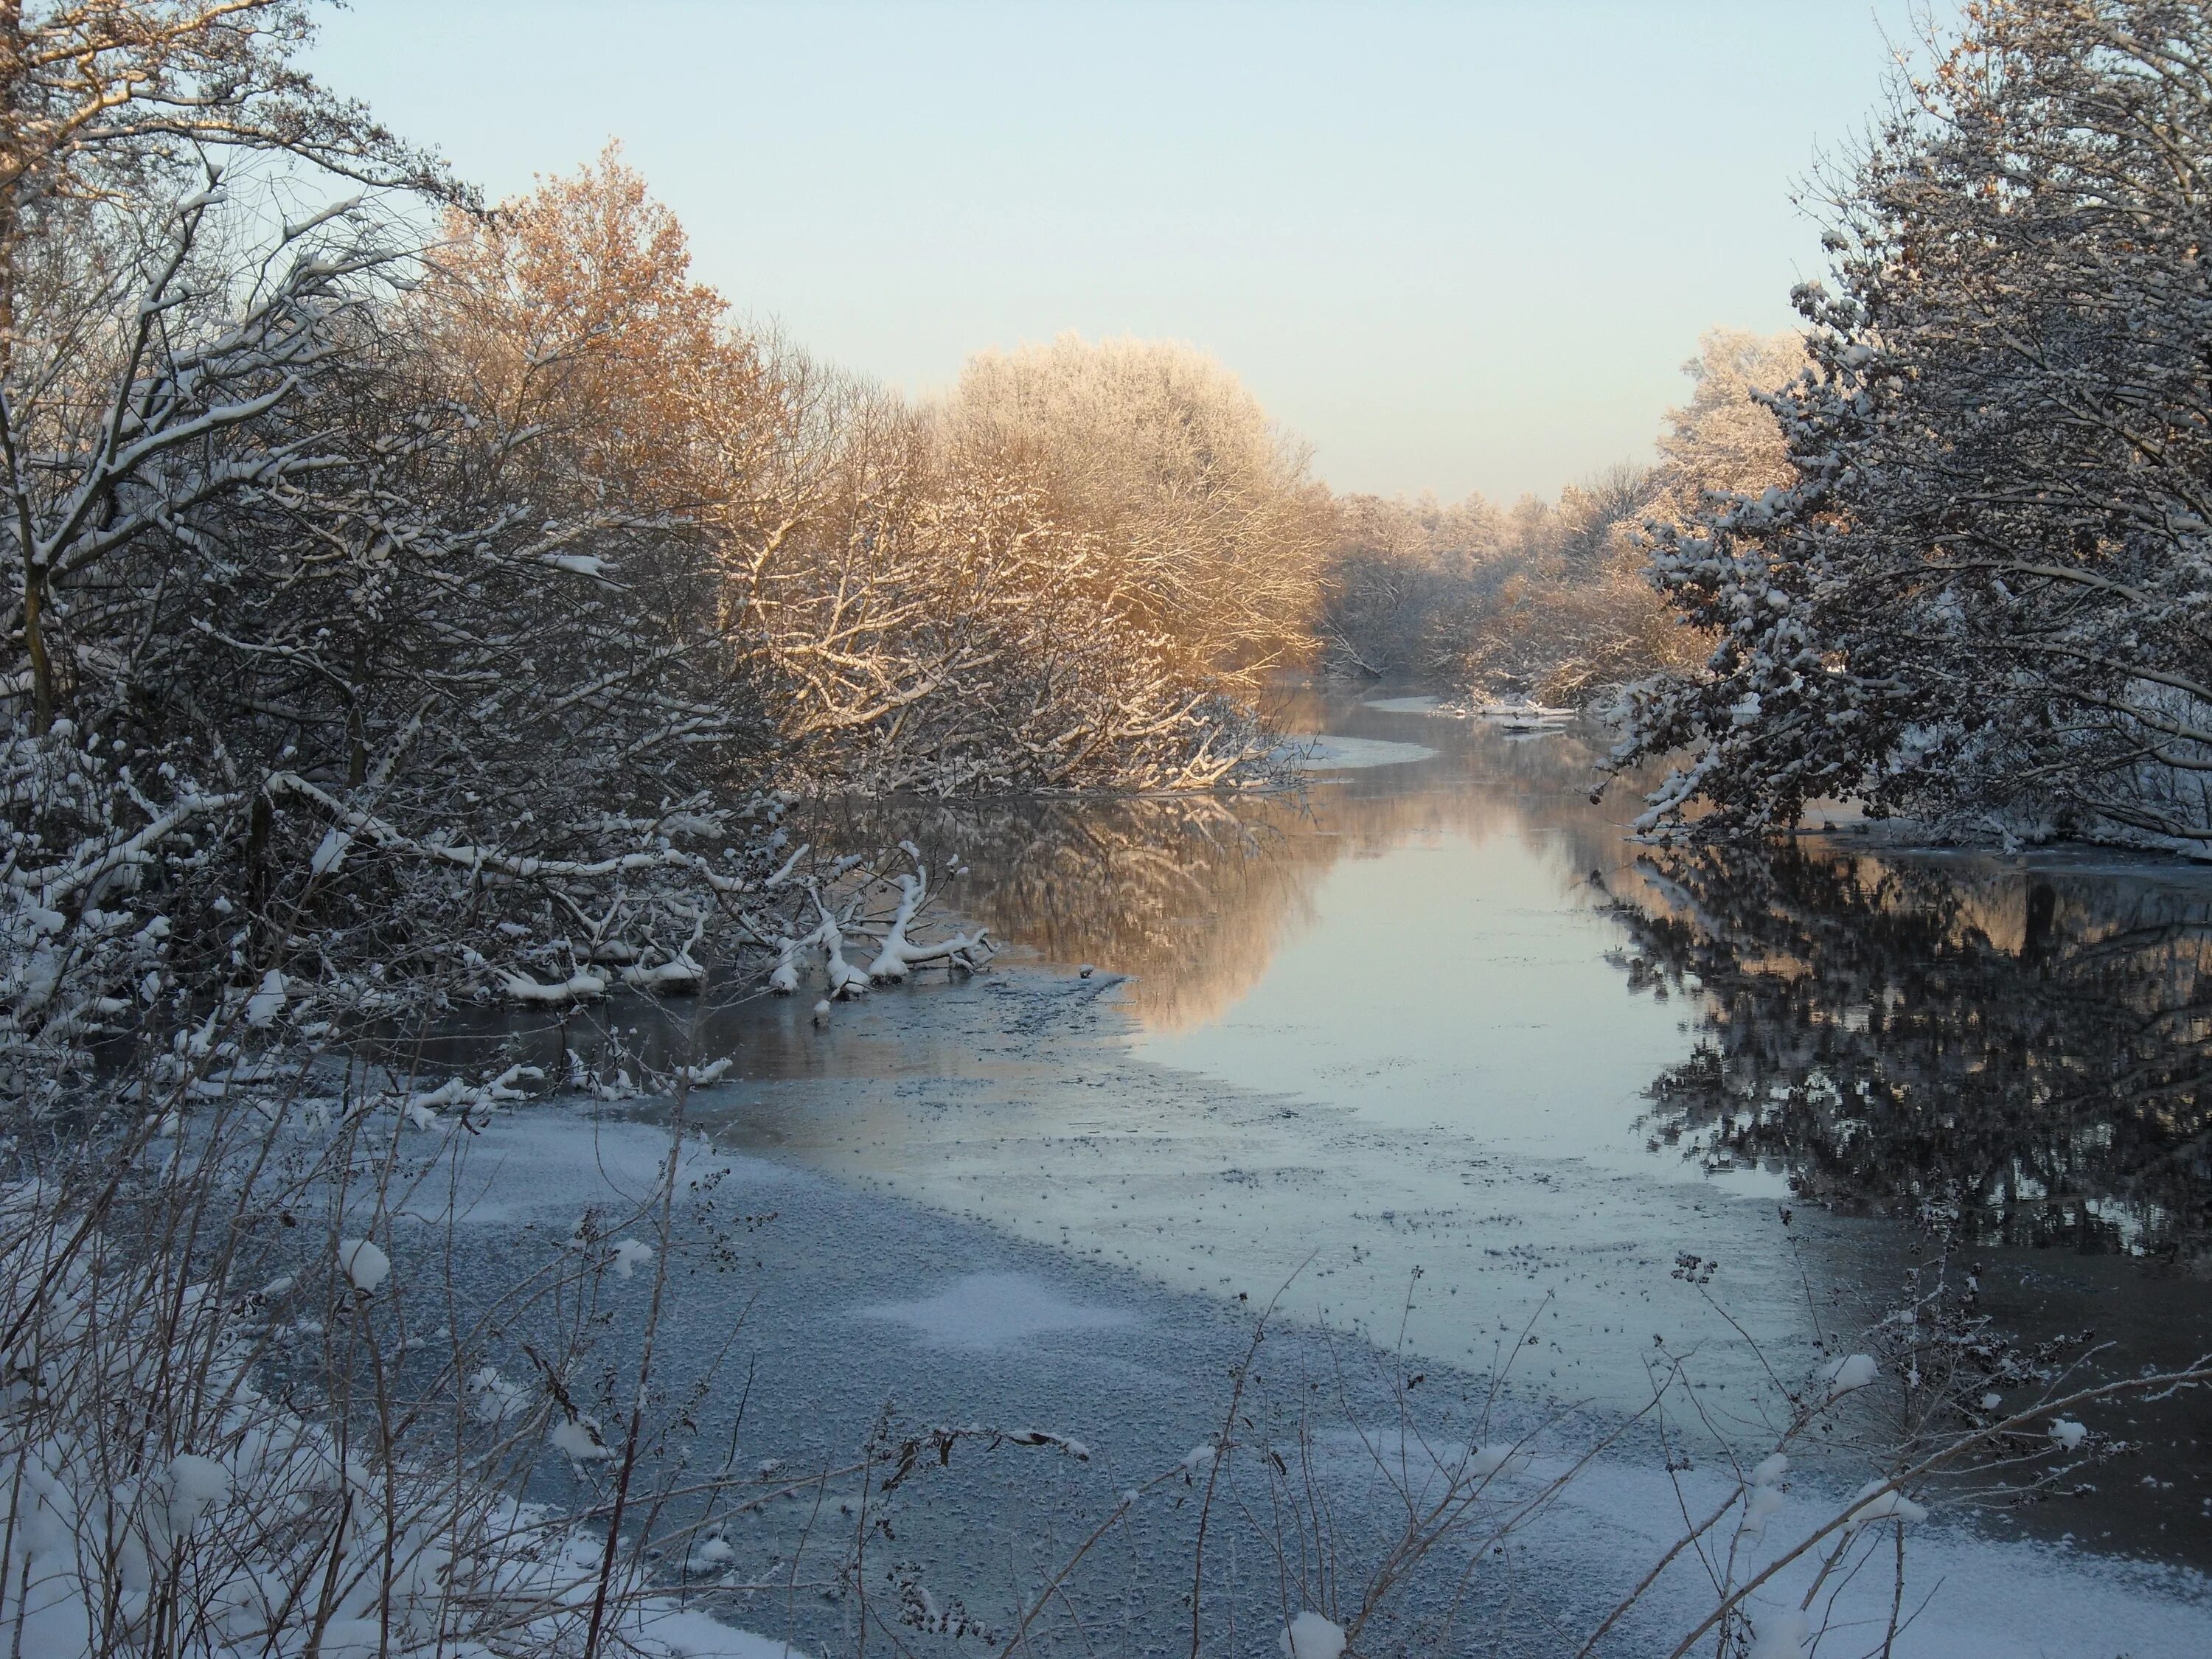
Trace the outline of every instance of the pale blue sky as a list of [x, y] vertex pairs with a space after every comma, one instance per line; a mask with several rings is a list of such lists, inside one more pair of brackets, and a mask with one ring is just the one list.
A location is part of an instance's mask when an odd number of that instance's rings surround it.
[[1465, 0], [1461, 3], [749, 3], [729, 0], [360, 0], [327, 20], [317, 70], [499, 195], [589, 160], [613, 136], [689, 226], [701, 275], [824, 357], [915, 392], [945, 386], [970, 350], [1078, 331], [1186, 338], [1220, 355], [1282, 421], [1313, 442], [1319, 474], [1340, 489], [1544, 494], [1649, 445], [1662, 410], [1686, 390], [1678, 369], [1706, 325], [1784, 326], [1791, 283], [1823, 270], [1816, 232], [1790, 199], [1818, 150], [1850, 138], [1879, 100], [1890, 34], [1905, 36], [1906, 0]]

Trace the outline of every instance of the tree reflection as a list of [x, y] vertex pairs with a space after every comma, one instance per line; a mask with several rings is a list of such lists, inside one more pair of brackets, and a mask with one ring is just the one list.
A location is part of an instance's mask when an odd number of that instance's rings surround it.
[[846, 801], [821, 831], [836, 846], [868, 846], [908, 839], [941, 864], [957, 857], [972, 873], [948, 887], [948, 902], [992, 930], [1053, 962], [1091, 963], [1133, 976], [1127, 1003], [1144, 1023], [1175, 1030], [1202, 1021], [1249, 988], [1285, 938], [1310, 917], [1311, 889], [1337, 850], [1315, 834], [1306, 798], [1297, 795], [1086, 799], [1018, 797], [984, 802]]
[[[1437, 720], [1410, 734], [1453, 751], [1439, 762], [1320, 775], [1306, 790], [1218, 796], [1010, 798], [982, 800], [847, 799], [814, 804], [796, 830], [836, 848], [875, 848], [909, 839], [937, 866], [956, 854], [973, 873], [948, 888], [946, 902], [1006, 939], [1057, 963], [1089, 963], [1131, 977], [1122, 1004], [1149, 1030], [1178, 1032], [1211, 1021], [1248, 993], [1283, 946], [1312, 922], [1319, 884], [1341, 859], [1373, 856], [1418, 836], [1520, 835], [1541, 842], [1566, 886], [1620, 856], [1620, 826], [1586, 799], [1593, 753], [1577, 733], [1519, 742], [1486, 726]], [[1316, 698], [1289, 710], [1292, 728], [1326, 723]]]
[[1850, 1207], [1897, 1208], [1957, 1196], [1984, 1237], [2203, 1258], [2212, 1244], [2212, 1176], [2206, 1091], [2212, 1056], [2212, 885], [2177, 874], [2006, 868], [1986, 861], [1856, 856], [1795, 847], [1770, 852], [1703, 850], [1653, 855], [1639, 863], [1637, 901], [1619, 906], [1638, 950], [1623, 958], [1632, 981], [1702, 986], [1707, 1011], [1698, 1052], [1652, 1085], [1654, 1139], [1711, 1164], [1759, 1160], [1783, 1167], [1806, 1197]]

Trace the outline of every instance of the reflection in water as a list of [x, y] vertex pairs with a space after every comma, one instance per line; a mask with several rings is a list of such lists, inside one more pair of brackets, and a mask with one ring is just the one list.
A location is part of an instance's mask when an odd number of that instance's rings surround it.
[[[1652, 1139], [1709, 1169], [1758, 1165], [1785, 1175], [1805, 1198], [1839, 1207], [1894, 1210], [1957, 1197], [1989, 1239], [2201, 1260], [2212, 1254], [2212, 881], [2185, 867], [1870, 854], [1820, 843], [1763, 852], [1658, 852], [1625, 844], [1613, 805], [1586, 801], [1593, 750], [1572, 733], [1518, 742], [1484, 727], [1427, 720], [1419, 734], [1447, 750], [1436, 761], [1328, 777], [1306, 794], [1259, 798], [876, 805], [847, 817], [840, 833], [854, 845], [892, 833], [961, 853], [976, 871], [963, 902], [996, 931], [1059, 963], [1091, 962], [1133, 977], [1123, 1006], [1153, 1039], [1231, 1024], [1290, 946], [1316, 925], [1316, 894], [1342, 860], [1376, 858], [1436, 836], [1520, 841], [1566, 891], [1593, 880], [1634, 941], [1618, 958], [1632, 989], [1682, 995], [1698, 1029], [1695, 1052], [1650, 1083]], [[1451, 951], [1440, 915], [1426, 948]], [[1418, 933], [1420, 923], [1400, 915], [1375, 925]]]
[[[801, 831], [823, 846], [866, 848], [912, 839], [938, 868], [969, 865], [951, 902], [1042, 959], [1130, 976], [1118, 996], [1152, 1059], [1245, 1085], [1319, 1095], [1497, 1137], [1504, 1108], [1552, 1103], [1547, 1127], [1597, 1158], [1618, 1099], [1606, 1079], [1642, 1059], [1651, 1139], [1705, 1169], [1759, 1167], [1785, 1176], [1805, 1198], [1842, 1208], [1898, 1210], [1957, 1195], [1990, 1240], [2212, 1261], [2212, 877], [2173, 865], [1875, 854], [1832, 841], [1761, 853], [1640, 849], [1623, 841], [1620, 799], [1589, 803], [1593, 747], [1572, 732], [1520, 742], [1483, 726], [1320, 705], [1290, 709], [1291, 726], [1420, 739], [1443, 751], [1426, 761], [1322, 777], [1309, 792], [1243, 798], [849, 803], [815, 807]], [[732, 1053], [751, 1078], [868, 1070], [880, 1057], [805, 1018], [812, 1000], [709, 997], [647, 1009], [628, 1003], [562, 1021], [493, 1021], [507, 1052], [557, 1073], [566, 1049], [597, 1052], [613, 1025], [650, 1065]], [[1606, 943], [1575, 919], [1601, 905], [1628, 933], [1626, 990], [1669, 997], [1664, 1022], [1574, 985], [1539, 1036], [1515, 1001], [1542, 997], [1546, 969]], [[1528, 895], [1518, 909], [1458, 902], [1457, 866]], [[1455, 848], [1433, 880], [1403, 855], [1431, 844]], [[1395, 1002], [1364, 981], [1396, 972], [1419, 981]], [[1346, 860], [1399, 865], [1347, 884]], [[1343, 991], [1332, 994], [1316, 952], [1343, 964]], [[1464, 1020], [1417, 1017], [1459, 998]], [[1499, 1110], [1447, 1109], [1462, 1094]]]
[[[844, 803], [802, 828], [830, 845], [864, 848], [907, 838], [939, 860], [957, 853], [975, 872], [951, 899], [994, 932], [1060, 963], [1089, 963], [1131, 978], [1123, 1006], [1148, 1031], [1173, 1034], [1210, 1024], [1246, 996], [1284, 947], [1313, 922], [1316, 889], [1341, 860], [1376, 856], [1423, 837], [1451, 834], [1477, 842], [1501, 834], [1527, 837], [1569, 887], [1590, 871], [1618, 865], [1624, 851], [1611, 813], [1584, 800], [1594, 755], [1565, 736], [1521, 742], [1486, 726], [1433, 720], [1416, 728], [1425, 742], [1450, 747], [1436, 760], [1321, 776], [1309, 791], [1228, 798], [1076, 799]], [[1300, 708], [1291, 717], [1322, 724], [1317, 710]]]
[[1867, 855], [1816, 847], [1756, 853], [1668, 854], [1644, 860], [1639, 898], [1619, 908], [1641, 951], [1626, 962], [1632, 981], [1702, 985], [1706, 1010], [1698, 1052], [1652, 1087], [1656, 1137], [1701, 1161], [1780, 1163], [1805, 1196], [1835, 1205], [1893, 1209], [1956, 1196], [1984, 1237], [2015, 1244], [2055, 1244], [2202, 1259], [2212, 1249], [2212, 884], [2187, 871]]
[[842, 804], [834, 820], [806, 826], [832, 845], [866, 848], [907, 838], [940, 862], [957, 854], [974, 872], [952, 890], [951, 901], [993, 932], [1058, 963], [1085, 962], [1138, 976], [1130, 1005], [1146, 1021], [1177, 1028], [1206, 1021], [1249, 988], [1285, 937], [1309, 917], [1311, 884], [1337, 854], [1334, 842], [1316, 837], [1304, 797], [1285, 794], [1244, 798], [1012, 799], [980, 802], [887, 801]]
[[[1335, 703], [1304, 728], [1434, 746], [1432, 759], [1323, 777], [1305, 794], [1234, 800], [884, 803], [817, 810], [817, 845], [866, 848], [907, 837], [940, 870], [956, 852], [972, 869], [951, 901], [1048, 966], [877, 995], [814, 1024], [811, 995], [666, 1012], [688, 1055], [734, 1056], [733, 1079], [694, 1109], [720, 1135], [1175, 1288], [1282, 1297], [1285, 1317], [1394, 1340], [1436, 1361], [1482, 1367], [1541, 1309], [1526, 1386], [1629, 1410], [1640, 1402], [1654, 1334], [1701, 1348], [1716, 1401], [1814, 1360], [1810, 1343], [1893, 1291], [1915, 1244], [1905, 1230], [1800, 1206], [1785, 1226], [1782, 1177], [1843, 1210], [1909, 1204], [1963, 1183], [1996, 1238], [2136, 1246], [2206, 1261], [2203, 1124], [2193, 1078], [2207, 1036], [2197, 981], [2212, 901], [2203, 873], [2140, 862], [2086, 866], [1790, 849], [1768, 856], [1655, 854], [1622, 837], [1631, 798], [1588, 802], [1591, 747], [1572, 732], [1516, 743], [1486, 727]], [[2212, 1340], [2202, 1285], [2115, 1252], [2088, 1256], [1984, 1251], [1990, 1316], [2028, 1340], [2094, 1325], [2117, 1342], [2115, 1364], [2185, 1361]], [[2204, 1428], [2183, 1401], [2127, 1425], [2158, 1445], [2157, 1487], [2063, 1522], [2112, 1545], [2206, 1559]], [[1681, 1250], [1726, 1263], [1724, 1314], [1668, 1274]], [[655, 1041], [652, 1016], [608, 1010], [634, 1047]], [[1644, 1150], [1650, 1127], [1690, 1146], [1690, 1161]]]

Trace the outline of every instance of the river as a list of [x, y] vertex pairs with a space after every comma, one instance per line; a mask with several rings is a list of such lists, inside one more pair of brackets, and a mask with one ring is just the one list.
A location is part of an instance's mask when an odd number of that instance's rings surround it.
[[[2199, 1082], [2212, 1053], [2212, 869], [2080, 852], [1971, 854], [1894, 847], [1851, 824], [1759, 856], [1668, 854], [1626, 838], [1630, 796], [1589, 801], [1591, 738], [1572, 730], [1522, 735], [1434, 713], [1418, 697], [1309, 693], [1285, 712], [1322, 742], [1307, 791], [1242, 800], [1036, 801], [848, 807], [834, 834], [914, 839], [940, 866], [967, 866], [949, 901], [1006, 942], [993, 972], [884, 990], [814, 1021], [811, 995], [701, 1008], [635, 1041], [736, 1062], [686, 1108], [777, 1219], [757, 1244], [746, 1331], [763, 1376], [753, 1412], [782, 1413], [824, 1458], [883, 1401], [972, 1419], [1042, 1419], [1112, 1451], [1115, 1482], [1211, 1430], [1256, 1306], [1275, 1304], [1285, 1374], [1344, 1370], [1347, 1352], [1434, 1372], [1510, 1424], [1620, 1422], [1648, 1401], [1654, 1352], [1687, 1356], [1719, 1424], [1755, 1425], [1772, 1378], [1802, 1376], [1930, 1261], [1929, 1205], [1949, 1215], [1993, 1324], [2032, 1345], [2094, 1328], [2100, 1376], [2212, 1352], [2212, 1112]], [[2203, 1652], [2212, 1553], [2212, 1408], [2203, 1395], [2110, 1413], [2091, 1426], [2132, 1443], [2071, 1498], [1931, 1525], [1924, 1571], [1945, 1588], [1899, 1652]], [[948, 1510], [966, 1543], [912, 1546], [956, 1577], [989, 1559], [1009, 1584], [1064, 1545], [1099, 1493], [1018, 1473]], [[1541, 1548], [1554, 1608], [1601, 1604], [1593, 1568], [1665, 1536], [1666, 1484], [1623, 1456]], [[567, 1205], [575, 1183], [543, 1134], [499, 1154]], [[1125, 1607], [1186, 1619], [1139, 1551], [1120, 1569]], [[723, 1303], [703, 1289], [679, 1300], [678, 1322], [700, 1352], [728, 1338]], [[592, 1122], [597, 1167], [642, 1158], [625, 1122]]]

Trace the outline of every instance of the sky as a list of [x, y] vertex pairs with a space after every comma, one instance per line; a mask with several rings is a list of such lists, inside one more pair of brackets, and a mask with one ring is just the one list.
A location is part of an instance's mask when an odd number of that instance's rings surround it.
[[1647, 458], [1665, 410], [1687, 396], [1680, 369], [1708, 326], [1788, 327], [1791, 286], [1825, 272], [1817, 225], [1792, 199], [1820, 156], [1848, 146], [1880, 101], [1893, 47], [1912, 37], [1908, 0], [1428, 0], [1428, 3], [1096, 3], [822, 0], [361, 0], [326, 17], [312, 67], [498, 198], [590, 161], [613, 138], [688, 226], [697, 270], [747, 319], [774, 323], [819, 357], [921, 396], [950, 386], [969, 353], [1078, 333], [1185, 339], [1220, 356], [1313, 452], [1316, 473], [1337, 489], [1438, 496], [1548, 495], [1621, 459]]

